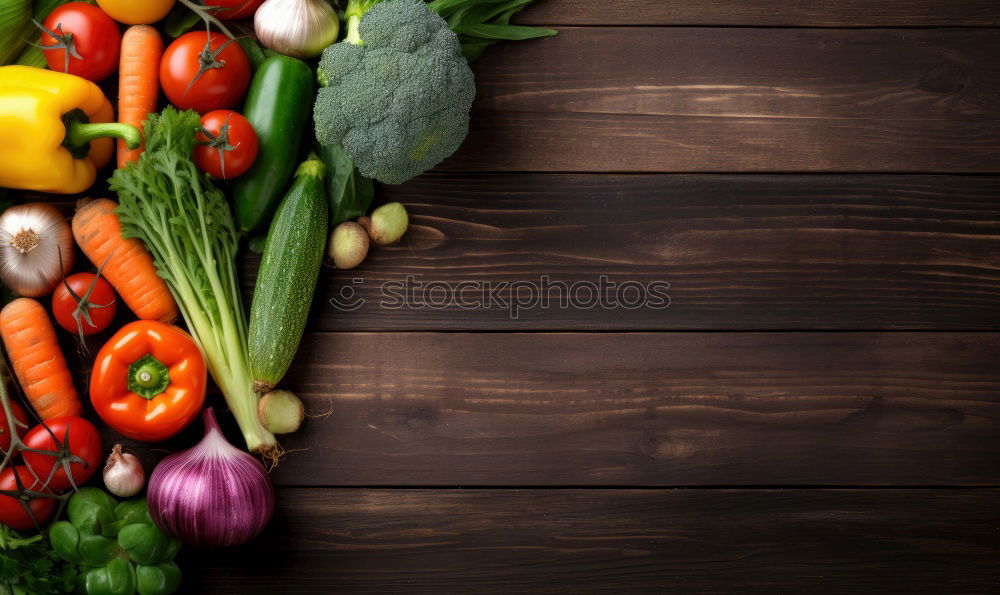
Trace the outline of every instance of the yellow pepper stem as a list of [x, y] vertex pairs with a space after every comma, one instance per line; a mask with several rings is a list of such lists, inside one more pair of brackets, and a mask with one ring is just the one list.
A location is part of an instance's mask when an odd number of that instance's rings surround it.
[[139, 130], [134, 126], [122, 123], [90, 123], [83, 111], [76, 109], [63, 116], [66, 132], [63, 144], [76, 158], [84, 158], [90, 150], [90, 141], [105, 137], [114, 137], [124, 140], [128, 149], [136, 149], [142, 145], [142, 136]]

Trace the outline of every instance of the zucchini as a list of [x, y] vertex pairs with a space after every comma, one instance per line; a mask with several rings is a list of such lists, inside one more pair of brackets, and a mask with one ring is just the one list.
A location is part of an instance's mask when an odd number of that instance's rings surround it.
[[309, 117], [312, 111], [314, 73], [303, 61], [281, 55], [273, 55], [265, 60], [256, 71], [249, 88], [243, 114], [253, 126], [259, 141], [258, 154], [251, 169], [236, 180], [232, 193], [235, 219], [240, 231], [247, 232], [257, 229], [272, 215], [289, 183], [299, 158], [300, 148]]
[[318, 157], [312, 155], [298, 167], [292, 186], [278, 208], [267, 236], [252, 301], [248, 333], [249, 363], [255, 391], [267, 392], [282, 379], [291, 364], [303, 334], [324, 254], [328, 230], [328, 204], [324, 188], [324, 165]]

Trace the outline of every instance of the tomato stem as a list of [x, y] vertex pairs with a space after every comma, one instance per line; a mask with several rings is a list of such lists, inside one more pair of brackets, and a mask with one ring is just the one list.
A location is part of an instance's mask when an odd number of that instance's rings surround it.
[[90, 309], [97, 309], [109, 307], [115, 303], [114, 297], [111, 302], [104, 304], [96, 304], [90, 301], [90, 297], [101, 277], [103, 269], [110, 259], [113, 254], [109, 254], [108, 256], [98, 269], [96, 274], [84, 295], [79, 297], [64, 278], [63, 283], [66, 289], [76, 302], [77, 305], [71, 315], [76, 323], [79, 335], [80, 345], [84, 354], [87, 354], [84, 329], [81, 319], [93, 328], [97, 328], [90, 315]]
[[218, 151], [219, 158], [222, 177], [223, 180], [227, 179], [225, 172], [225, 152], [232, 151], [239, 147], [240, 143], [234, 146], [230, 144], [230, 139], [229, 135], [231, 127], [229, 123], [232, 113], [227, 115], [222, 127], [219, 130], [218, 135], [214, 135], [211, 131], [202, 126], [202, 133], [210, 140], [205, 145]]
[[[6, 469], [14, 457], [23, 452], [38, 452], [56, 454], [49, 451], [40, 451], [28, 448], [21, 440], [16, 430], [17, 426], [28, 427], [17, 420], [13, 413], [7, 388], [7, 381], [9, 369], [5, 357], [0, 352], [0, 405], [7, 420], [11, 435], [10, 444], [0, 462], [0, 472]], [[64, 494], [58, 495], [48, 492], [41, 492], [24, 488], [24, 484], [16, 470], [14, 474], [16, 490], [0, 490], [0, 494], [15, 498], [40, 532], [41, 528], [28, 502], [33, 498], [50, 498], [59, 502], [59, 509], [53, 518], [58, 519], [62, 508], [76, 489], [67, 461], [87, 464], [83, 460], [70, 453], [69, 457], [63, 461], [67, 475], [74, 489]], [[32, 468], [27, 467], [36, 483], [42, 483], [41, 489], [45, 489], [49, 480], [43, 483], [37, 476]], [[68, 452], [68, 427], [64, 446]], [[52, 430], [45, 426], [46, 430], [52, 435]]]
[[211, 10], [218, 10], [222, 7], [207, 7], [188, 0], [177, 0], [200, 17], [207, 25], [211, 24], [216, 26], [222, 33], [231, 38], [236, 38], [227, 27], [218, 19], [211, 14]]
[[40, 29], [57, 41], [54, 44], [46, 45], [30, 42], [34, 46], [44, 51], [50, 51], [64, 49], [64, 73], [68, 73], [69, 64], [71, 56], [76, 59], [83, 60], [83, 58], [76, 49], [72, 31], [69, 33], [64, 33], [61, 26], [61, 23], [57, 24], [55, 32], [34, 19], [31, 21]]
[[211, 30], [206, 20], [206, 27], [207, 31], [205, 45], [199, 55], [199, 70], [185, 88], [184, 96], [191, 88], [208, 70], [224, 68], [226, 64], [224, 60], [217, 59], [219, 54], [229, 45], [234, 42], [234, 38], [228, 34], [229, 39], [213, 51], [211, 48]]

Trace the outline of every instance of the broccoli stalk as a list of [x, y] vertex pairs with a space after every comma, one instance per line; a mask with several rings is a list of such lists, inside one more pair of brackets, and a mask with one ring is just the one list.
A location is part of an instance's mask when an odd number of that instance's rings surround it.
[[[349, 0], [344, 15], [344, 19], [346, 23], [346, 35], [342, 42], [357, 45], [365, 45], [360, 36], [360, 23], [362, 18], [366, 12], [383, 0]], [[321, 67], [317, 69], [317, 81], [320, 87], [324, 87], [328, 86], [330, 82], [327, 76]]]
[[360, 36], [359, 28], [361, 19], [367, 11], [383, 0], [350, 0], [345, 11], [344, 17], [347, 24], [347, 33], [344, 41], [356, 45], [363, 45], [363, 41]]

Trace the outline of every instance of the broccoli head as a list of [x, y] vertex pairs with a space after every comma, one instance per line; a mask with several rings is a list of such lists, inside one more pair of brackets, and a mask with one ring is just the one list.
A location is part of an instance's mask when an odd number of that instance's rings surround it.
[[331, 45], [323, 53], [319, 67], [320, 88], [314, 110], [317, 140], [324, 145], [341, 145], [364, 176], [391, 184], [399, 184], [435, 166], [458, 148], [468, 132], [470, 110], [475, 94], [474, 78], [462, 53], [458, 39], [440, 16], [431, 12], [422, 0], [351, 0], [345, 14], [348, 29], [345, 41]]

